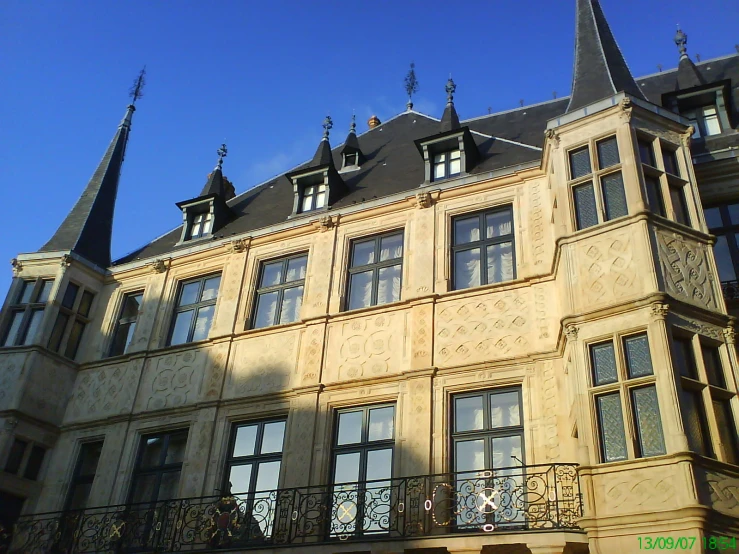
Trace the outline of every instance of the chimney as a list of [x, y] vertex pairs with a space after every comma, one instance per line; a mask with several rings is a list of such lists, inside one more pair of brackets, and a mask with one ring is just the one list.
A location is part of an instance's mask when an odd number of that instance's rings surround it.
[[376, 115], [372, 115], [367, 122], [370, 129], [374, 128], [380, 125], [382, 123]]

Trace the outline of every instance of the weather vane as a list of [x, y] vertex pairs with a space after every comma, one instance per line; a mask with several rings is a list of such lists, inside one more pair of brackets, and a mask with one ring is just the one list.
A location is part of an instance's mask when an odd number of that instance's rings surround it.
[[129, 95], [132, 99], [132, 104], [135, 104], [136, 100], [137, 100], [143, 96], [143, 87], [145, 86], [146, 82], [145, 78], [146, 74], [145, 66], [140, 72], [129, 92]]
[[412, 97], [418, 90], [419, 86], [415, 73], [415, 64], [411, 62], [409, 70], [405, 78], [405, 90], [408, 96], [407, 107], [409, 110], [413, 108]]
[[675, 44], [678, 46], [681, 56], [686, 54], [686, 45], [688, 41], [688, 35], [682, 31], [679, 24], [677, 26], [677, 31], [674, 40]]
[[222, 169], [223, 161], [223, 160], [227, 155], [227, 147], [225, 143], [223, 143], [217, 151], [217, 153], [219, 157], [217, 165], [217, 169]]
[[323, 123], [324, 133], [323, 137], [324, 139], [328, 139], [329, 135], [329, 131], [333, 126], [332, 118], [329, 114], [325, 119]]

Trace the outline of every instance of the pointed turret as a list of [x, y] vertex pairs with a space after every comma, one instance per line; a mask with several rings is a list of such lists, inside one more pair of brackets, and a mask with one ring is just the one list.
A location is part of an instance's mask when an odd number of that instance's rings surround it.
[[235, 191], [233, 186], [229, 180], [223, 176], [222, 169], [224, 156], [225, 158], [227, 154], [227, 148], [225, 142], [217, 151], [219, 158], [216, 166], [211, 174], [209, 174], [207, 182], [201, 192], [200, 197], [213, 194], [217, 195], [225, 201], [229, 200], [235, 196]]
[[72, 251], [89, 261], [101, 267], [109, 267], [111, 259], [112, 224], [119, 180], [128, 138], [130, 133], [132, 117], [135, 108], [132, 103], [128, 108], [110, 145], [80, 198], [50, 240], [38, 252], [61, 251]]
[[331, 117], [327, 116], [324, 121], [323, 125], [324, 131], [323, 137], [311, 162], [311, 167], [329, 164], [333, 164], [333, 159], [329, 139], [329, 132], [333, 125]]
[[344, 163], [344, 167], [351, 166], [361, 165], [365, 159], [360, 147], [356, 132], [356, 119], [355, 115], [352, 115], [352, 121], [350, 126], [350, 130], [345, 141], [344, 146], [341, 152]]
[[677, 76], [677, 89], [682, 90], [704, 85], [705, 81], [690, 58], [687, 53], [687, 47], [688, 35], [678, 28], [674, 41], [678, 47], [680, 55]]
[[442, 133], [460, 128], [461, 126], [454, 104], [453, 99], [454, 92], [456, 91], [456, 85], [450, 76], [446, 85], [445, 89], [447, 93], [447, 102], [441, 121], [441, 131]]
[[571, 98], [566, 111], [571, 112], [594, 102], [611, 96], [619, 92], [624, 92], [640, 99], [645, 99], [634, 79], [612, 34], [598, 0], [577, 0], [576, 21], [575, 62]]

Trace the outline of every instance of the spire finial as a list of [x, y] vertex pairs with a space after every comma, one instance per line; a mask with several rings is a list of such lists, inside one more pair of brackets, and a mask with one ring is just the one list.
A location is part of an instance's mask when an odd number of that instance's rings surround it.
[[324, 140], [328, 140], [329, 136], [329, 132], [333, 125], [332, 119], [330, 115], [327, 115], [322, 125], [324, 130], [323, 138]]
[[140, 98], [143, 96], [143, 88], [146, 82], [145, 78], [146, 74], [145, 66], [140, 72], [129, 92], [129, 95], [132, 99], [132, 105]]
[[356, 116], [353, 112], [350, 128], [350, 133], [352, 133], [356, 134]]
[[218, 156], [219, 156], [216, 168], [214, 169], [222, 170], [223, 160], [227, 155], [227, 147], [225, 143], [226, 142], [224, 142], [217, 151]]
[[686, 46], [688, 41], [688, 35], [682, 31], [679, 24], [677, 26], [677, 31], [674, 40], [675, 44], [678, 46], [681, 59], [683, 56], [687, 56], [687, 50]]
[[414, 62], [411, 62], [409, 70], [405, 78], [405, 89], [408, 96], [407, 109], [410, 110], [413, 108], [412, 96], [418, 91], [419, 85], [415, 73], [415, 66]]
[[453, 96], [456, 90], [456, 85], [452, 79], [451, 73], [446, 85], [445, 90], [447, 94], [447, 102], [451, 104], [453, 101]]

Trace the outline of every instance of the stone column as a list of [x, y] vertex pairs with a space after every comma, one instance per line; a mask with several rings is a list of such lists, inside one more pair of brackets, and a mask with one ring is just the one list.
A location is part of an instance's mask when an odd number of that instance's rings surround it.
[[411, 221], [411, 236], [406, 239], [408, 267], [404, 272], [409, 277], [408, 284], [403, 287], [403, 299], [427, 296], [434, 291], [434, 252], [436, 232], [434, 219], [435, 211], [432, 206], [434, 201], [432, 194], [427, 191], [416, 193], [415, 202], [415, 209]]
[[321, 388], [320, 386], [313, 386], [300, 389], [298, 395], [292, 399], [284, 443], [283, 462], [282, 472], [283, 476], [283, 487], [288, 488], [306, 486], [310, 485], [310, 471], [314, 450], [314, 442], [316, 422], [316, 418], [318, 411], [318, 399]]
[[[250, 238], [233, 240], [227, 247], [229, 254], [223, 269], [218, 302], [218, 309], [209, 334], [209, 339], [224, 335], [229, 335], [234, 332], [237, 319], [237, 312], [242, 295], [245, 269], [250, 240]], [[237, 332], [244, 329], [236, 329]]]
[[405, 383], [401, 403], [402, 414], [397, 414], [396, 419], [401, 425], [397, 432], [401, 459], [400, 476], [407, 476], [426, 475], [431, 473], [432, 405], [432, 383], [433, 369], [414, 372], [410, 375]]
[[204, 495], [205, 474], [212, 447], [212, 442], [215, 430], [215, 423], [217, 410], [214, 406], [199, 410], [196, 421], [191, 426], [189, 431], [184, 463], [180, 480], [180, 497], [195, 497]]

